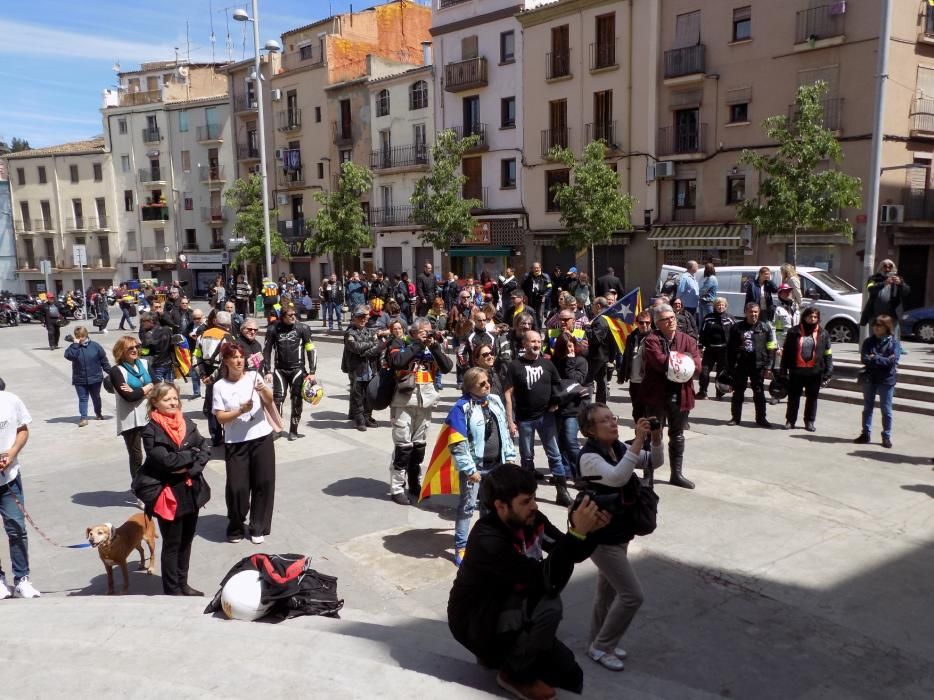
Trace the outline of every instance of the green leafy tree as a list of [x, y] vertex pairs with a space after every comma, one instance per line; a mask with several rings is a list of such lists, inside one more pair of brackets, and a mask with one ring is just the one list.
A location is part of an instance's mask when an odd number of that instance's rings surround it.
[[7, 143], [5, 139], [0, 139], [0, 155], [12, 152], [16, 152], [28, 150], [31, 148], [27, 139], [15, 137], [14, 136], [11, 142]]
[[337, 187], [333, 192], [314, 192], [314, 198], [321, 205], [312, 220], [311, 226], [312, 234], [306, 239], [304, 246], [306, 251], [313, 254], [325, 252], [334, 254], [338, 259], [338, 266], [343, 266], [343, 257], [358, 253], [360, 249], [373, 246], [372, 235], [359, 199], [372, 188], [372, 174], [369, 170], [347, 160], [341, 166]]
[[580, 161], [576, 160], [572, 152], [566, 148], [553, 148], [549, 154], [550, 159], [561, 163], [571, 171], [571, 180], [569, 184], [560, 183], [553, 188], [555, 200], [560, 210], [560, 222], [567, 232], [565, 239], [567, 246], [579, 251], [609, 242], [615, 232], [631, 229], [631, 215], [636, 200], [629, 194], [620, 192], [618, 173], [606, 164], [607, 146], [602, 139], [587, 144]]
[[[227, 205], [235, 211], [236, 215], [233, 232], [236, 237], [245, 239], [246, 243], [238, 249], [233, 259], [235, 265], [245, 267], [250, 264], [261, 266], [265, 263], [265, 235], [263, 219], [264, 211], [262, 196], [262, 179], [259, 174], [254, 174], [248, 179], [238, 179], [224, 194]], [[275, 225], [277, 211], [273, 210], [268, 213], [270, 224], [271, 251], [273, 256], [289, 257], [289, 248], [282, 239]]]
[[[842, 148], [833, 133], [824, 126], [823, 97], [828, 87], [821, 81], [798, 88], [793, 114], [773, 116], [764, 121], [766, 135], [777, 144], [776, 150], [768, 154], [747, 150], [742, 151], [741, 162], [757, 169], [762, 174], [758, 198], [745, 200], [737, 206], [739, 219], [752, 225], [756, 234], [792, 234], [794, 243], [793, 261], [796, 265], [797, 235], [802, 230], [839, 232], [852, 237], [852, 225], [841, 215], [843, 208], [861, 207], [861, 180], [832, 168], [843, 159]], [[830, 168], [822, 168], [825, 162], [830, 164]]]
[[452, 129], [441, 131], [430, 151], [432, 163], [430, 172], [417, 181], [410, 200], [412, 207], [414, 221], [426, 227], [417, 233], [422, 242], [442, 250], [448, 250], [453, 245], [460, 243], [473, 234], [476, 222], [470, 211], [482, 206], [482, 201], [475, 199], [464, 199], [462, 195], [467, 178], [460, 170], [463, 154], [478, 144], [479, 136], [473, 135], [460, 139]]

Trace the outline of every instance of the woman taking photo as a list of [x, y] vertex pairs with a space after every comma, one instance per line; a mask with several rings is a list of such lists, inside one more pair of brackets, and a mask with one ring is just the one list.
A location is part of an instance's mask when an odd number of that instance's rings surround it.
[[892, 334], [897, 341], [899, 337], [899, 307], [903, 307], [910, 293], [910, 287], [898, 273], [897, 268], [892, 260], [887, 259], [880, 262], [876, 273], [871, 276], [867, 283], [868, 300], [862, 312], [860, 326], [872, 323], [877, 316], [885, 314], [892, 320], [893, 324]]
[[[610, 670], [623, 671], [626, 653], [620, 646], [621, 641], [643, 601], [643, 592], [638, 578], [628, 558], [628, 544], [634, 535], [623, 518], [615, 515], [607, 526], [589, 536], [598, 544], [591, 557], [598, 570], [597, 587], [591, 621], [591, 644], [588, 651], [589, 658]], [[651, 483], [653, 471], [664, 464], [664, 452], [660, 428], [653, 432], [648, 419], [640, 418], [636, 424], [635, 437], [628, 446], [619, 441], [618, 420], [604, 404], [588, 404], [581, 409], [579, 421], [587, 440], [580, 454], [579, 469], [583, 477], [601, 477], [588, 486], [600, 494], [620, 495], [620, 491], [630, 482], [635, 467], [643, 467], [646, 476], [641, 489]], [[651, 451], [647, 454], [642, 447], [651, 439]]]
[[261, 544], [270, 532], [274, 501], [275, 475], [275, 452], [273, 442], [273, 429], [266, 418], [265, 409], [274, 410], [272, 389], [256, 371], [246, 372], [244, 350], [240, 345], [226, 343], [221, 350], [224, 377], [214, 384], [213, 413], [224, 429], [225, 455], [226, 468], [227, 542], [238, 543], [247, 535], [254, 544]]
[[[572, 478], [576, 480], [579, 476], [577, 469], [578, 457], [580, 452], [578, 414], [580, 407], [580, 401], [572, 401], [555, 412], [559, 448], [564, 462], [570, 469]], [[574, 338], [565, 331], [556, 340], [552, 355], [552, 360], [562, 380], [575, 382], [583, 386], [587, 384], [588, 362], [584, 358], [576, 355]]]
[[212, 455], [209, 441], [200, 435], [194, 423], [182, 415], [178, 391], [175, 383], [166, 382], [155, 385], [149, 393], [150, 423], [141, 431], [146, 458], [135, 483], [146, 481], [156, 483], [156, 489], [147, 493], [137, 488], [137, 493], [144, 502], [146, 515], [157, 517], [162, 539], [161, 565], [163, 590], [166, 595], [201, 596], [202, 592], [191, 587], [188, 582], [191, 547], [196, 529], [199, 509], [207, 503], [210, 497], [210, 490], [202, 474], [205, 465]]
[[142, 432], [149, 421], [149, 413], [146, 401], [154, 386], [146, 363], [139, 358], [140, 342], [137, 337], [127, 335], [118, 339], [112, 350], [115, 365], [108, 372], [114, 391], [116, 402], [116, 414], [117, 434], [123, 437], [129, 457], [129, 465], [131, 480], [135, 478], [143, 463]]
[[464, 557], [471, 520], [476, 506], [478, 493], [483, 476], [499, 465], [516, 461], [517, 453], [508, 431], [505, 409], [500, 398], [490, 392], [489, 372], [479, 367], [472, 367], [464, 373], [464, 394], [451, 409], [445, 421], [460, 437], [459, 441], [453, 442], [449, 448], [459, 474], [460, 484], [460, 494], [455, 525], [455, 565], [460, 566]]
[[801, 323], [788, 331], [784, 341], [781, 359], [781, 375], [788, 380], [788, 390], [785, 429], [795, 429], [802, 392], [806, 397], [804, 416], [805, 429], [809, 432], [815, 432], [815, 426], [818, 397], [821, 385], [829, 381], [833, 370], [833, 364], [830, 338], [820, 324], [820, 311], [815, 307], [807, 307], [801, 315]]
[[896, 381], [897, 366], [900, 356], [900, 344], [894, 336], [895, 323], [893, 318], [886, 314], [880, 314], [872, 324], [872, 335], [863, 342], [861, 350], [861, 358], [866, 376], [866, 381], [863, 385], [864, 402], [862, 416], [862, 432], [853, 442], [857, 444], [866, 444], [870, 443], [873, 409], [878, 394], [882, 420], [882, 447], [889, 448], [893, 447], [892, 439], [893, 416], [892, 403]]
[[90, 396], [97, 420], [103, 420], [100, 392], [104, 372], [109, 372], [110, 366], [103, 348], [96, 342], [89, 339], [87, 327], [79, 326], [74, 329], [74, 337], [66, 336], [66, 340], [71, 340], [71, 345], [65, 350], [64, 357], [72, 363], [72, 382], [78, 397], [80, 418], [79, 427], [88, 426], [88, 401]]

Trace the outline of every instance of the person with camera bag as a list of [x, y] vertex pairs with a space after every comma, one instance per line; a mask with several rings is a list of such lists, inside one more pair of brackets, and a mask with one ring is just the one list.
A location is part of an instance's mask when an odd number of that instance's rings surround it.
[[[661, 436], [661, 422], [656, 418], [640, 418], [636, 425], [634, 439], [627, 445], [619, 440], [618, 420], [606, 405], [595, 403], [583, 406], [579, 418], [582, 432], [588, 438], [579, 457], [579, 468], [582, 478], [591, 482], [587, 488], [599, 496], [615, 497], [623, 502], [627, 490], [651, 487], [654, 469], [664, 465], [664, 451]], [[592, 540], [598, 544], [591, 557], [598, 570], [597, 586], [591, 620], [591, 644], [587, 653], [592, 660], [613, 671], [624, 671], [625, 650], [620, 647], [620, 642], [644, 600], [641, 584], [628, 558], [628, 543], [636, 535], [619, 509], [611, 509], [612, 518], [608, 525], [593, 536]], [[642, 467], [645, 476], [641, 483], [630, 485], [635, 467]], [[650, 454], [642, 448], [649, 439], [651, 443]]]
[[555, 697], [554, 686], [581, 694], [584, 674], [570, 649], [555, 636], [564, 612], [560, 595], [573, 573], [574, 565], [590, 556], [594, 547], [591, 535], [609, 522], [609, 517], [586, 497], [568, 514], [569, 528], [564, 534], [539, 511], [535, 498], [536, 482], [533, 473], [514, 464], [502, 464], [485, 477], [483, 502], [487, 512], [473, 527], [467, 541], [468, 554], [460, 566], [450, 594], [447, 609], [449, 627], [455, 639], [475, 655], [483, 666], [498, 669], [497, 683], [518, 698], [545, 700]]

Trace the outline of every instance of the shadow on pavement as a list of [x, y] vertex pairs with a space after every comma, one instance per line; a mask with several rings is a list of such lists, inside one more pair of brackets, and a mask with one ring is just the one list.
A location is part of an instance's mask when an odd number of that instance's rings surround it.
[[50, 424], [69, 423], [73, 424], [77, 426], [80, 420], [80, 416], [63, 416], [47, 419], [46, 418], [45, 423]]
[[136, 502], [137, 500], [131, 491], [105, 491], [83, 492], [76, 493], [71, 496], [72, 502], [79, 505], [97, 507], [112, 507], [116, 506], [137, 509]]
[[911, 485], [902, 485], [900, 488], [907, 491], [911, 491], [925, 494], [934, 499], [934, 486], [925, 484], [913, 484]]
[[797, 434], [797, 430], [802, 430], [799, 423], [799, 427], [796, 431], [796, 434], [792, 434], [791, 437], [798, 439], [806, 440], [810, 442], [814, 442], [828, 444], [853, 444], [853, 439], [849, 438], [826, 435], [811, 434], [805, 433]]
[[433, 559], [440, 558], [453, 562], [453, 553], [446, 551], [453, 548], [453, 537], [451, 531], [447, 529], [423, 528], [416, 528], [398, 534], [384, 535], [383, 542], [385, 549], [393, 553], [417, 559]]
[[214, 513], [199, 515], [196, 532], [196, 536], [207, 541], [217, 543], [226, 543], [226, 538], [227, 516]]
[[[134, 596], [163, 596], [162, 580], [159, 574], [158, 551], [157, 556], [156, 572], [153, 576], [146, 574], [145, 570], [139, 569], [139, 557], [134, 551], [127, 563], [129, 575], [129, 592], [125, 595]], [[107, 596], [107, 575], [102, 572], [91, 580], [85, 588], [69, 592], [67, 596], [87, 596], [96, 595]], [[123, 583], [122, 573], [119, 567], [114, 567], [114, 579], [115, 595], [121, 595]], [[103, 564], [100, 565], [103, 570]]]
[[851, 456], [891, 463], [894, 464], [907, 464], [926, 465], [930, 463], [930, 458], [925, 456], [904, 455], [896, 453], [892, 453], [885, 450], [872, 451], [863, 449], [864, 450], [855, 450], [847, 454]]
[[343, 497], [348, 496], [360, 498], [371, 498], [381, 500], [388, 500], [388, 482], [366, 477], [350, 477], [332, 483], [322, 489], [322, 493], [331, 496]]

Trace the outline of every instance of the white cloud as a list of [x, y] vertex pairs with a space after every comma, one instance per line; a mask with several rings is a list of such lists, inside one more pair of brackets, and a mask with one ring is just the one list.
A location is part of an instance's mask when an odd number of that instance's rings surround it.
[[170, 46], [161, 46], [157, 44], [126, 41], [103, 37], [98, 34], [86, 34], [50, 28], [22, 22], [0, 19], [0, 33], [5, 39], [0, 45], [0, 53], [21, 56], [56, 56], [77, 59], [105, 60], [110, 61], [117, 59], [128, 64], [139, 62], [162, 60], [170, 60], [174, 55], [174, 48]]

